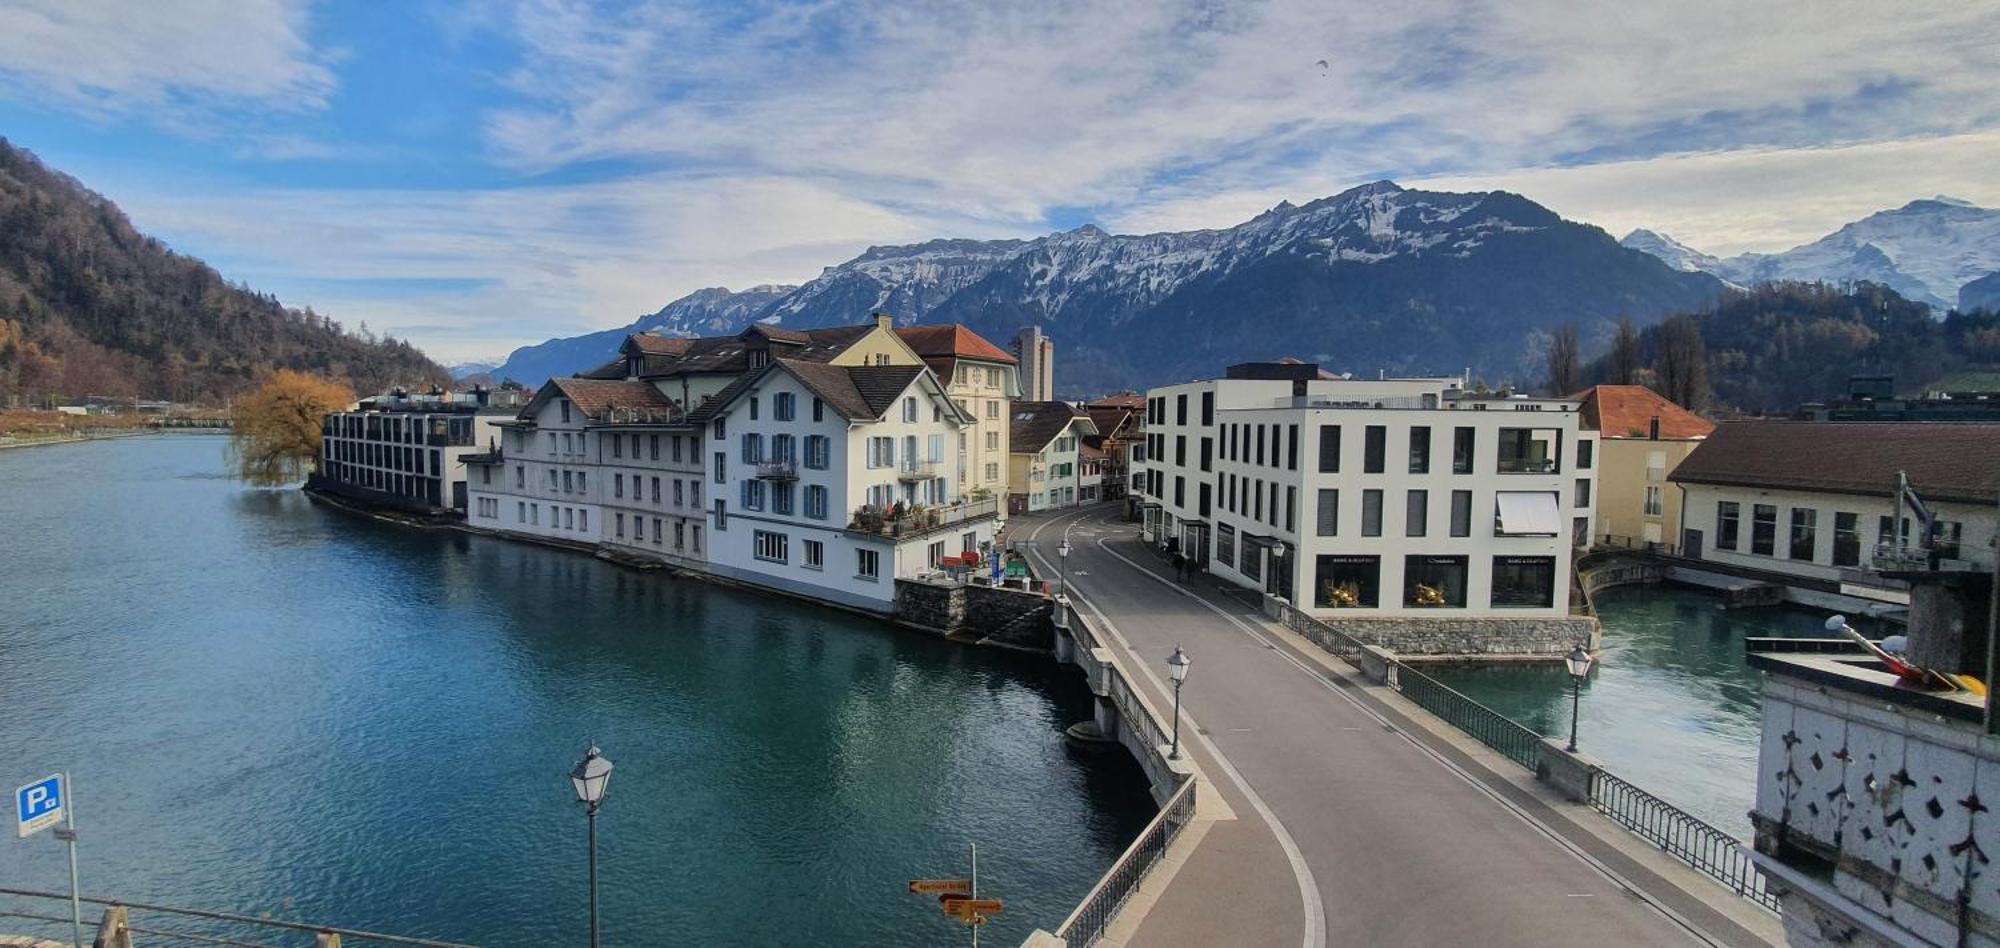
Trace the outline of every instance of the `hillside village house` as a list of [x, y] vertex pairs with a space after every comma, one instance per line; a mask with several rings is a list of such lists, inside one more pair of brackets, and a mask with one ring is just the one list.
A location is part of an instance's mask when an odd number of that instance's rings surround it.
[[1136, 393], [1125, 392], [1107, 396], [1087, 403], [1083, 406], [1099, 433], [1085, 437], [1085, 444], [1102, 452], [1101, 468], [1102, 482], [1099, 500], [1120, 500], [1128, 495], [1130, 483], [1130, 446], [1139, 436], [1140, 419], [1145, 406], [1145, 397]]
[[[481, 471], [468, 489], [474, 501], [468, 524], [498, 532], [595, 547], [876, 612], [893, 611], [896, 579], [925, 575], [968, 552], [990, 553], [999, 502], [973, 502], [963, 490], [958, 436], [976, 425], [927, 364], [895, 331], [885, 316], [869, 324], [800, 332], [760, 324], [732, 337], [673, 339], [640, 334], [628, 337], [615, 361], [576, 378], [551, 380], [506, 428], [499, 449], [467, 460]], [[984, 340], [952, 343], [974, 350]]]
[[1148, 392], [1145, 459], [1135, 463], [1144, 498], [1142, 535], [1183, 553], [1222, 580], [1278, 596], [1320, 619], [1465, 617], [1552, 618], [1568, 616], [1572, 548], [1588, 543], [1597, 436], [1581, 428], [1578, 402], [1466, 393], [1460, 379], [1328, 379], [1314, 365], [1291, 362], [1233, 365], [1222, 378], [1157, 388]]
[[1068, 403], [1055, 401], [1027, 401], [1014, 403], [1011, 436], [1012, 445], [1009, 508], [1017, 513], [1076, 506], [1081, 500], [1081, 439], [1097, 432], [1088, 415]]
[[1078, 504], [1091, 504], [1103, 499], [1105, 454], [1102, 448], [1091, 444], [1092, 436], [1087, 436], [1080, 442], [1078, 459], [1079, 469], [1077, 494]]
[[1598, 433], [1597, 488], [1602, 492], [1594, 500], [1596, 523], [1593, 538], [1598, 545], [1621, 548], [1643, 547], [1671, 553], [1678, 549], [1681, 493], [1667, 478], [1716, 426], [1642, 385], [1597, 385], [1572, 397], [1580, 400], [1583, 426]]
[[1011, 402], [1021, 397], [1020, 374], [1016, 358], [964, 327], [954, 324], [899, 328], [895, 333], [946, 385], [947, 393], [973, 422], [972, 427], [958, 433], [955, 449], [959, 455], [959, 494], [973, 499], [1002, 498], [1008, 494]]
[[323, 419], [321, 455], [308, 488], [416, 513], [464, 512], [468, 507], [465, 458], [498, 436], [496, 424], [509, 418], [514, 410], [492, 406], [496, 394], [482, 389], [471, 392], [416, 394], [396, 392], [361, 400], [353, 410], [330, 413]]
[[[1940, 570], [1988, 570], [1993, 567], [2000, 485], [2000, 425], [1972, 423], [1746, 421], [1722, 423], [1673, 473], [1670, 479], [1685, 491], [1679, 528], [1682, 556], [1751, 575], [1780, 578], [1801, 587], [1892, 603], [1908, 603], [1907, 586], [1883, 573], [1913, 568], [1935, 554]], [[1928, 537], [1912, 504], [1897, 504], [1899, 473], [1935, 521]]]

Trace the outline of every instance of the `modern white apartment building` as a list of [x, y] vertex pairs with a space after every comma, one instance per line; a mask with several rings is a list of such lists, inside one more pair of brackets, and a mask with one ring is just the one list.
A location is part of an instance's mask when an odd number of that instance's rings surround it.
[[970, 499], [1004, 498], [1008, 493], [1011, 403], [1021, 397], [1020, 372], [1016, 358], [961, 325], [953, 324], [899, 328], [894, 332], [946, 386], [949, 395], [974, 424], [957, 435], [956, 446], [959, 457], [959, 493]]
[[[1935, 554], [1936, 569], [1990, 571], [1995, 558], [1996, 505], [2000, 505], [2000, 423], [1745, 421], [1720, 424], [1669, 476], [1683, 493], [1679, 533], [1681, 555], [1725, 567], [1776, 574], [1855, 597], [1907, 603], [1907, 587], [1882, 573], [1927, 568]], [[1906, 480], [1916, 501], [1897, 504], [1898, 484]]]
[[[484, 529], [606, 549], [876, 612], [894, 611], [896, 579], [920, 576], [959, 562], [966, 552], [990, 555], [1000, 499], [967, 497], [960, 440], [977, 422], [951, 398], [944, 383], [883, 317], [869, 324], [800, 332], [759, 325], [731, 337], [676, 339], [630, 336], [615, 361], [582, 377], [551, 380], [505, 429], [498, 449], [468, 460], [475, 469], [468, 523]], [[1012, 383], [1004, 374], [987, 389], [1003, 391]]]
[[1019, 513], [1072, 506], [1082, 502], [1082, 438], [1098, 433], [1089, 415], [1069, 403], [1053, 401], [1023, 402], [1014, 403], [1011, 425], [1012, 453], [1009, 508]]
[[310, 488], [371, 503], [418, 512], [467, 510], [465, 456], [479, 452], [497, 436], [496, 424], [510, 418], [513, 410], [488, 407], [493, 393], [481, 389], [473, 392], [416, 394], [395, 392], [362, 400], [353, 410], [332, 413], [323, 418], [321, 455]]
[[1146, 502], [1142, 510], [1145, 536], [1182, 551], [1215, 576], [1283, 598], [1319, 617], [1552, 617], [1568, 615], [1572, 551], [1590, 538], [1596, 433], [1581, 430], [1576, 401], [1471, 394], [1458, 379], [1349, 380], [1327, 377], [1313, 365], [1289, 362], [1234, 365], [1223, 378], [1158, 388], [1148, 393], [1143, 458], [1132, 461]]

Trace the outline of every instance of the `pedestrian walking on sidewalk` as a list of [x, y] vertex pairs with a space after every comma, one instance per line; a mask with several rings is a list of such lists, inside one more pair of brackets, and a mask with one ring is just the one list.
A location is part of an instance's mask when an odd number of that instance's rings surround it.
[[1184, 554], [1177, 551], [1173, 554], [1172, 560], [1176, 575], [1177, 582], [1185, 583], [1188, 579], [1188, 561]]

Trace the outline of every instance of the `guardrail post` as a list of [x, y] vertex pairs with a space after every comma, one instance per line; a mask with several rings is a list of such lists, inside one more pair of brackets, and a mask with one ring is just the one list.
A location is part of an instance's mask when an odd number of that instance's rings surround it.
[[1395, 663], [1395, 656], [1393, 652], [1377, 646], [1369, 645], [1362, 647], [1359, 654], [1359, 666], [1364, 676], [1370, 683], [1379, 685], [1388, 684], [1390, 667]]
[[127, 910], [122, 905], [109, 905], [104, 911], [94, 942], [94, 948], [132, 948], [132, 944], [128, 921]]
[[1571, 802], [1586, 803], [1590, 801], [1595, 777], [1602, 768], [1601, 762], [1587, 753], [1567, 751], [1562, 742], [1552, 738], [1543, 738], [1537, 748], [1535, 772], [1538, 780], [1550, 785]]

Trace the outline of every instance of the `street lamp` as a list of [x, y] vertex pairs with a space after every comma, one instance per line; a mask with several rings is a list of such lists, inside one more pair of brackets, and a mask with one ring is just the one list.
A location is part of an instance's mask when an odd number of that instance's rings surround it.
[[1056, 550], [1061, 566], [1061, 593], [1067, 595], [1068, 590], [1067, 579], [1067, 560], [1072, 551], [1072, 547], [1066, 535]]
[[1179, 760], [1178, 737], [1180, 718], [1180, 696], [1181, 688], [1191, 665], [1191, 661], [1179, 645], [1167, 661], [1168, 668], [1174, 691], [1174, 712], [1172, 738], [1172, 745], [1169, 760]]
[[612, 762], [602, 756], [598, 747], [589, 747], [583, 760], [577, 763], [569, 775], [578, 800], [587, 807], [589, 834], [590, 942], [592, 948], [599, 947], [599, 929], [597, 863], [597, 835], [596, 824], [597, 812], [605, 794], [613, 767]]
[[1573, 700], [1572, 713], [1572, 725], [1566, 751], [1572, 753], [1577, 752], [1577, 734], [1578, 712], [1580, 705], [1580, 686], [1589, 673], [1593, 664], [1593, 659], [1580, 642], [1563, 658], [1572, 683]]
[[1279, 598], [1289, 601], [1286, 592], [1289, 586], [1288, 577], [1283, 571], [1283, 564], [1286, 553], [1286, 549], [1282, 542], [1271, 547], [1271, 555], [1274, 561], [1273, 570], [1273, 581], [1276, 586]]

